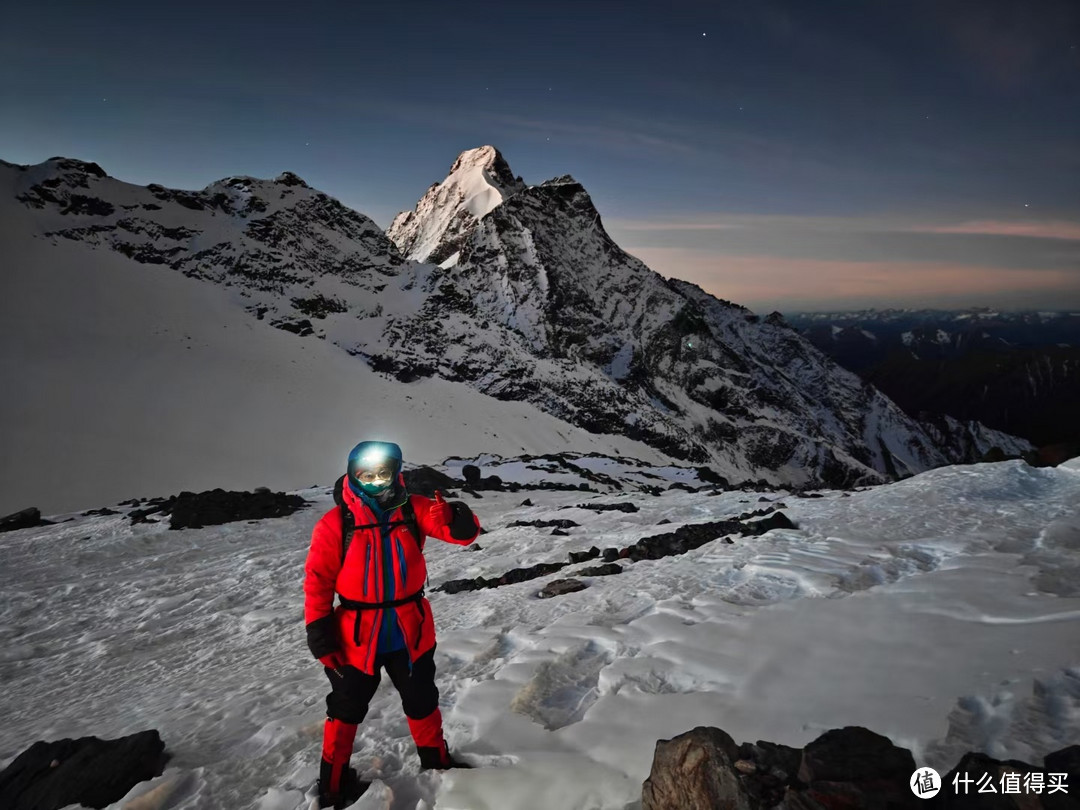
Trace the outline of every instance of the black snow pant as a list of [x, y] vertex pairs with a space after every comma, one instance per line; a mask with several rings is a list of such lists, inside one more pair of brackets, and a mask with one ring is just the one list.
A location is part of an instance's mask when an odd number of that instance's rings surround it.
[[409, 718], [419, 720], [429, 716], [439, 705], [439, 692], [435, 684], [434, 647], [411, 664], [407, 649], [376, 655], [373, 676], [351, 666], [342, 666], [340, 676], [330, 669], [324, 668], [333, 688], [326, 699], [328, 717], [350, 724], [360, 724], [366, 715], [369, 705], [381, 681], [381, 669], [385, 669], [401, 697], [404, 713]]

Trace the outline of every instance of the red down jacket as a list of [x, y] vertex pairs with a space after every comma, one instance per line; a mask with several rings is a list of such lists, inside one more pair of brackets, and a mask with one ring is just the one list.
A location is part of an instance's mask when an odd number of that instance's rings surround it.
[[386, 518], [399, 524], [391, 528], [391, 559], [385, 559], [378, 528], [361, 528], [378, 522], [373, 512], [346, 484], [342, 491], [343, 502], [352, 512], [356, 527], [345, 560], [341, 560], [342, 540], [342, 523], [339, 505], [335, 505], [315, 525], [305, 568], [305, 624], [335, 613], [342, 652], [348, 664], [373, 675], [378, 633], [385, 609], [394, 610], [412, 661], [435, 646], [435, 630], [428, 601], [425, 597], [391, 608], [367, 608], [357, 611], [334, 605], [335, 593], [354, 602], [376, 603], [386, 601], [386, 576], [393, 577], [394, 601], [404, 600], [420, 591], [426, 583], [427, 572], [423, 549], [427, 536], [460, 545], [470, 545], [479, 533], [479, 521], [472, 515], [477, 530], [467, 539], [452, 538], [448, 525], [435, 525], [429, 513], [434, 502], [423, 495], [409, 495], [421, 536], [414, 539], [409, 526], [403, 523], [402, 508], [392, 509]]

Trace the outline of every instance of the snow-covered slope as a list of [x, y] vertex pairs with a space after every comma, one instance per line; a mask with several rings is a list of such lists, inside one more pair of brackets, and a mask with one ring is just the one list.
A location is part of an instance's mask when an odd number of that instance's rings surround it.
[[[21, 257], [5, 271], [4, 285], [61, 272], [57, 285], [104, 284], [91, 268], [126, 256], [125, 273], [139, 272], [141, 295], [169, 270], [206, 282], [224, 312], [239, 308], [312, 344], [325, 339], [335, 382], [325, 382], [313, 368], [302, 393], [315, 419], [350, 410], [337, 388], [345, 379], [369, 391], [370, 370], [424, 386], [379, 388], [388, 411], [412, 396], [429, 401], [442, 382], [462, 383], [489, 398], [480, 409], [455, 412], [443, 429], [456, 440], [456, 425], [466, 421], [478, 435], [509, 435], [478, 420], [513, 421], [514, 446], [476, 448], [501, 452], [635, 448], [633, 455], [711, 465], [732, 481], [851, 484], [972, 458], [941, 445], [873, 388], [842, 370], [775, 317], [762, 318], [682, 282], [665, 280], [611, 242], [586, 191], [569, 176], [525, 188], [493, 148], [464, 152], [445, 183], [393, 231], [413, 255], [457, 254], [442, 267], [406, 260], [374, 223], [286, 173], [272, 181], [232, 177], [197, 192], [138, 187], [112, 179], [94, 164], [58, 158], [30, 168], [0, 164], [5, 255]], [[126, 338], [95, 346], [101, 315], [87, 306], [59, 313], [39, 286], [20, 298], [8, 295], [9, 331], [62, 335], [105, 364], [118, 343], [127, 369], [141, 368], [140, 341], [150, 341], [146, 320], [129, 328], [120, 321], [154, 312], [127, 292], [127, 276], [108, 281], [115, 304], [109, 320]], [[79, 447], [92, 448], [96, 419], [68, 424], [60, 436], [22, 441], [5, 462], [5, 480], [19, 480], [23, 469], [47, 467], [64, 436], [79, 434]], [[10, 368], [67, 380], [92, 366], [65, 368], [71, 357], [46, 343], [30, 350], [13, 341], [4, 347]], [[21, 425], [55, 421], [59, 400], [40, 384], [8, 404], [6, 430], [31, 436]], [[261, 409], [219, 407], [180, 433], [200, 433], [232, 459], [227, 419], [261, 425]], [[538, 432], [519, 424], [518, 407], [505, 408], [492, 400], [529, 405], [553, 430]], [[124, 404], [146, 425], [154, 419], [137, 396], [169, 389], [134, 386]], [[151, 455], [156, 445], [143, 437], [130, 443], [132, 455]], [[349, 367], [329, 343], [365, 361]], [[237, 355], [219, 368], [243, 368], [250, 362]], [[23, 483], [21, 492], [41, 491], [41, 477]], [[194, 314], [199, 327], [226, 334]], [[208, 352], [218, 352], [215, 337], [206, 334]], [[75, 282], [62, 277], [86, 271]], [[274, 411], [270, 396], [260, 406]]]
[[[548, 415], [529, 403], [501, 403], [459, 383], [430, 378], [408, 386], [380, 375], [329, 342], [295, 336], [245, 312], [252, 290], [237, 283], [227, 289], [186, 277], [165, 266], [141, 264], [101, 245], [95, 249], [76, 239], [34, 236], [41, 223], [40, 213], [0, 196], [0, 377], [6, 382], [0, 401], [0, 515], [33, 505], [48, 511], [83, 508], [158, 492], [266, 486], [293, 488], [328, 481], [343, 468], [345, 456], [355, 442], [371, 436], [397, 439], [411, 461], [436, 462], [454, 454], [488, 452], [511, 454], [572, 450], [614, 453], [663, 463], [664, 454], [625, 437], [593, 435]], [[240, 240], [244, 221], [228, 218]], [[221, 213], [206, 218], [216, 226]]]
[[[707, 495], [675, 490], [653, 497], [639, 492], [603, 495], [555, 492], [503, 493], [465, 496], [488, 530], [474, 551], [432, 541], [426, 545], [433, 588], [453, 578], [496, 576], [513, 567], [566, 560], [568, 551], [629, 545], [642, 537], [779, 503], [800, 528], [707, 544], [686, 554], [627, 564], [619, 576], [585, 577], [587, 590], [549, 599], [535, 598], [542, 585], [581, 566], [529, 582], [472, 592], [430, 594], [439, 639], [436, 656], [442, 710], [451, 747], [479, 769], [421, 775], [398, 697], [385, 678], [357, 739], [354, 765], [377, 782], [356, 810], [625, 810], [639, 801], [656, 742], [701, 725], [718, 725], [739, 741], [767, 740], [800, 747], [830, 728], [862, 724], [913, 750], [916, 762], [946, 771], [968, 749], [1033, 762], [1080, 739], [1080, 595], [1076, 575], [1080, 542], [1080, 461], [1033, 469], [1018, 461], [934, 470], [892, 485], [810, 499], [780, 492]], [[70, 522], [0, 535], [0, 717], [0, 767], [35, 740], [92, 735], [111, 737], [157, 727], [174, 757], [162, 778], [136, 788], [142, 810], [302, 810], [317, 773], [327, 681], [304, 647], [300, 580], [312, 525], [332, 501], [325, 487], [299, 492], [313, 504], [287, 518], [171, 532], [164, 523], [131, 525], [124, 515], [73, 517]], [[566, 536], [512, 523], [553, 518], [576, 521]], [[604, 468], [613, 476], [669, 473], [610, 462]], [[640, 506], [635, 513], [574, 508], [628, 501]], [[497, 470], [512, 479], [507, 458]], [[484, 475], [497, 471], [479, 457]]]

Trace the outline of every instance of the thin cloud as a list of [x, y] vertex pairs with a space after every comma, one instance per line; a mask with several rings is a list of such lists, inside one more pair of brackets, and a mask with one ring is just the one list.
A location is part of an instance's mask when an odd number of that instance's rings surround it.
[[922, 306], [946, 303], [960, 305], [1007, 304], [1053, 308], [1080, 306], [1080, 271], [991, 267], [974, 264], [891, 261], [844, 261], [803, 259], [765, 255], [728, 256], [677, 248], [637, 248], [631, 252], [657, 272], [697, 284], [715, 296], [754, 308], [868, 306]]
[[754, 229], [773, 229], [871, 234], [880, 233], [912, 233], [1005, 236], [1063, 240], [1080, 240], [1080, 223], [1065, 220], [1025, 221], [990, 220], [969, 220], [951, 224], [913, 223], [909, 219], [900, 217], [833, 217], [790, 215], [720, 214], [699, 217], [695, 216], [676, 219], [643, 220], [639, 219], [613, 219], [608, 221], [609, 228], [626, 232], [724, 231]]
[[930, 233], [974, 234], [1000, 236], [1019, 236], [1048, 239], [1080, 240], [1080, 223], [1061, 221], [1031, 222], [1015, 222], [983, 220], [965, 222], [953, 225], [921, 227], [915, 230]]

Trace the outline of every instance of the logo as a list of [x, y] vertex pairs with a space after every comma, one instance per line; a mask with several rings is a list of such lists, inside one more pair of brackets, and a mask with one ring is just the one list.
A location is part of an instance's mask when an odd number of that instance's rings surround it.
[[933, 797], [938, 793], [942, 785], [941, 778], [937, 771], [929, 767], [923, 767], [916, 770], [913, 774], [909, 784], [914, 794], [919, 798], [926, 799]]

